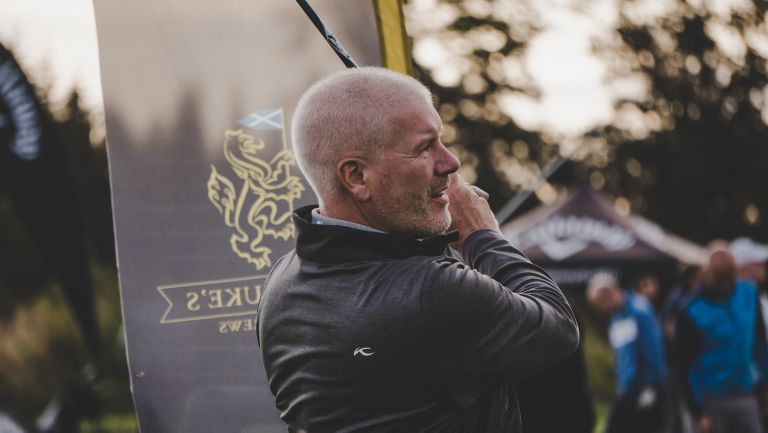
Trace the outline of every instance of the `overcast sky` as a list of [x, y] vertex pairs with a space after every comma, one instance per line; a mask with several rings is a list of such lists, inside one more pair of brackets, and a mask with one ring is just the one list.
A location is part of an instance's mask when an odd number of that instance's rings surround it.
[[[101, 91], [96, 36], [92, 0], [0, 0], [0, 41], [15, 49], [23, 66], [39, 80], [44, 66], [50, 67], [46, 77], [52, 81], [54, 99], [62, 98], [75, 86], [81, 91], [86, 107], [101, 108]], [[575, 135], [595, 124], [608, 121], [610, 117], [610, 98], [605, 91], [602, 81], [603, 67], [590, 55], [588, 43], [589, 31], [583, 23], [554, 14], [552, 18], [561, 20], [551, 30], [540, 35], [531, 41], [530, 54], [526, 65], [542, 89], [544, 98], [539, 102], [522, 98], [509, 100], [507, 110], [525, 127], [543, 127], [568, 135]]]
[[75, 86], [81, 91], [85, 102], [90, 107], [101, 107], [101, 88], [99, 74], [96, 32], [93, 14], [92, 0], [0, 0], [0, 42], [13, 48], [28, 73], [38, 78], [44, 67], [49, 67], [48, 78], [52, 81], [54, 98], [62, 98]]

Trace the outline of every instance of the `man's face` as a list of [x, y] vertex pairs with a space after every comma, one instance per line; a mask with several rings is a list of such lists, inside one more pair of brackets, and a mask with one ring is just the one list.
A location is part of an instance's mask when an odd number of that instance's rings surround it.
[[619, 310], [623, 307], [625, 299], [621, 290], [616, 287], [611, 287], [600, 292], [600, 294], [591, 299], [590, 302], [595, 310], [604, 315], [611, 315]]
[[392, 125], [395, 129], [389, 146], [371, 165], [371, 202], [380, 224], [387, 232], [405, 234], [421, 238], [440, 234], [446, 231], [450, 225], [451, 219], [448, 209], [448, 197], [444, 192], [449, 183], [449, 175], [459, 169], [460, 161], [440, 142], [441, 122], [436, 110], [424, 101], [416, 100], [404, 107], [400, 107]]
[[648, 300], [653, 301], [657, 298], [659, 289], [658, 282], [656, 278], [651, 276], [647, 276], [639, 280], [637, 284], [636, 291], [640, 294], [648, 299]]

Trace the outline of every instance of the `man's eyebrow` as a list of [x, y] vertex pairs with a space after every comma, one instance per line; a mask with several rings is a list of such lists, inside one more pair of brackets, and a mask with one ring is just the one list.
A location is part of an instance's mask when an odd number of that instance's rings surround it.
[[422, 134], [424, 138], [419, 140], [413, 148], [415, 150], [419, 150], [426, 147], [435, 140], [440, 138], [440, 134], [435, 134], [434, 131], [426, 131]]

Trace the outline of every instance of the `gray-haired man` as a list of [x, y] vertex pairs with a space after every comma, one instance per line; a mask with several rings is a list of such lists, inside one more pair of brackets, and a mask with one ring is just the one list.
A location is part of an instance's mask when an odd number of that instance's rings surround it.
[[[312, 86], [300, 100], [292, 125], [294, 147], [299, 165], [320, 199], [319, 207], [300, 208], [294, 215], [297, 232], [296, 250], [283, 257], [273, 268], [260, 305], [259, 332], [262, 355], [270, 385], [282, 418], [292, 431], [327, 432], [376, 431], [421, 432], [520, 432], [520, 416], [512, 383], [515, 379], [556, 363], [576, 349], [579, 333], [571, 310], [558, 286], [503, 238], [487, 203], [458, 177], [459, 160], [440, 142], [441, 122], [427, 89], [414, 79], [382, 69], [362, 68], [333, 74]], [[464, 254], [465, 263], [445, 255], [449, 244]]]

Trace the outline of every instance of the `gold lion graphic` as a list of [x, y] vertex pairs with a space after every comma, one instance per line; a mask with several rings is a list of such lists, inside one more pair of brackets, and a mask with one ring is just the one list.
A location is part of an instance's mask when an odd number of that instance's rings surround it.
[[219, 173], [213, 165], [207, 185], [209, 199], [224, 217], [226, 225], [235, 229], [230, 239], [231, 248], [240, 257], [251, 263], [259, 270], [272, 266], [271, 254], [273, 249], [261, 244], [266, 236], [276, 239], [289, 240], [294, 234], [294, 227], [291, 220], [294, 200], [298, 199], [304, 190], [300, 178], [290, 174], [290, 168], [294, 163], [293, 153], [283, 144], [283, 148], [268, 162], [258, 157], [258, 153], [265, 148], [265, 143], [240, 129], [225, 131], [224, 154], [234, 172], [240, 179], [239, 190], [230, 179]]

